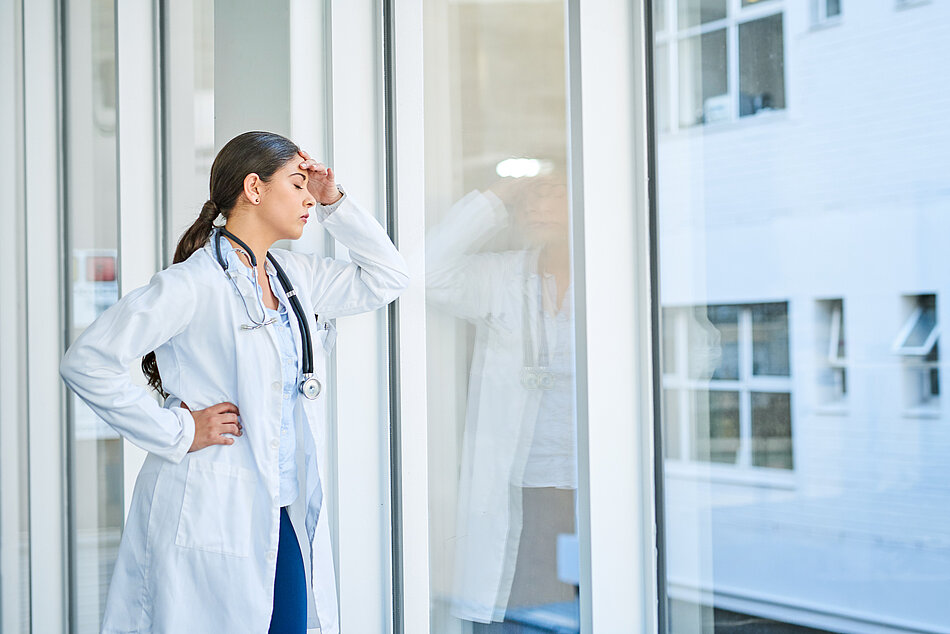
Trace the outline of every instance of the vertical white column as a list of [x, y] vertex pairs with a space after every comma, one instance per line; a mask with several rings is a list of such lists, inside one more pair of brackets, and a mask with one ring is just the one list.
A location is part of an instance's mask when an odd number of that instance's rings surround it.
[[[118, 241], [120, 296], [146, 283], [161, 266], [159, 250], [160, 212], [158, 203], [159, 183], [159, 154], [157, 145], [156, 32], [152, 3], [115, 2], [117, 80], [117, 124]], [[145, 458], [146, 453], [125, 439], [123, 443], [125, 511], [128, 512], [136, 476]], [[139, 363], [135, 363], [131, 371], [144, 382]]]
[[657, 632], [655, 536], [654, 532], [652, 374], [650, 313], [651, 307], [648, 221], [645, 65], [642, 47], [651, 40], [644, 35], [642, 3], [618, 3], [607, 0], [570, 1], [569, 26], [571, 85], [572, 201], [575, 206], [575, 255], [579, 453], [580, 502], [581, 586], [590, 590], [581, 596], [582, 624], [584, 632]]
[[61, 632], [67, 630], [66, 506], [64, 480], [66, 430], [64, 413], [65, 393], [58, 371], [63, 348], [61, 221], [61, 168], [57, 159], [62, 156], [58, 80], [60, 76], [57, 3], [53, 0], [33, 0], [22, 3], [24, 43], [23, 58], [24, 123], [24, 152], [26, 271], [27, 418], [18, 422], [28, 426], [30, 499], [31, 609], [32, 632]]
[[16, 0], [3, 0], [0, 5], [0, 86], [8, 87], [0, 94], [0, 138], [8, 140], [0, 148], [0, 172], [9, 175], [8, 185], [0, 196], [0, 223], [5, 229], [0, 236], [0, 269], [6, 273], [0, 277], [0, 375], [0, 631], [17, 632], [23, 628], [22, 620], [30, 618], [23, 605], [29, 599], [29, 589], [23, 582], [28, 576], [28, 553], [24, 552], [29, 537], [23, 510], [28, 501], [23, 497], [27, 490], [24, 481], [26, 456], [23, 451], [25, 436], [25, 348], [23, 335], [25, 331], [23, 246], [24, 242], [22, 140], [22, 90], [20, 69], [22, 40], [19, 35], [20, 14]]
[[401, 436], [396, 439], [400, 447], [401, 512], [402, 604], [403, 631], [425, 633], [430, 631], [429, 534], [428, 509], [428, 424], [427, 420], [425, 266], [424, 258], [425, 226], [425, 173], [423, 51], [423, 4], [421, 0], [407, 0], [395, 3], [393, 34], [394, 57], [393, 72], [394, 95], [392, 100], [395, 150], [395, 205], [399, 246], [410, 265], [410, 288], [399, 298], [399, 353], [398, 368]]
[[[392, 590], [391, 585], [389, 491], [390, 484], [388, 382], [386, 311], [344, 318], [338, 321], [337, 366], [337, 413], [336, 420], [338, 479], [336, 490], [336, 531], [342, 631], [350, 632], [390, 632], [392, 627]], [[333, 166], [339, 180], [353, 198], [384, 223], [384, 213], [379, 13], [377, 3], [371, 0], [351, 0], [333, 5], [330, 24], [333, 86], [331, 104]], [[341, 245], [337, 245], [336, 257], [347, 257]]]

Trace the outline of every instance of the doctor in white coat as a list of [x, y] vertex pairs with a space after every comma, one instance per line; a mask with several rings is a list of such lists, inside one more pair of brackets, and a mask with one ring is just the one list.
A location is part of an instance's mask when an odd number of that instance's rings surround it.
[[[274, 628], [278, 553], [297, 552], [290, 565], [305, 575], [306, 626], [328, 634], [339, 632], [335, 581], [327, 514], [322, 505], [326, 466], [316, 458], [326, 450], [324, 342], [329, 319], [380, 308], [395, 299], [408, 283], [406, 264], [378, 223], [337, 187], [333, 173], [278, 135], [256, 132], [237, 136], [220, 151], [211, 169], [211, 195], [193, 226], [181, 237], [173, 264], [104, 312], [69, 348], [60, 366], [63, 379], [100, 417], [148, 454], [137, 479], [105, 607], [102, 632], [219, 632], [260, 634]], [[278, 239], [298, 239], [312, 211], [333, 237], [348, 248], [351, 262], [269, 248]], [[307, 353], [290, 298], [295, 294], [312, 337], [312, 366], [319, 393], [312, 399], [296, 390]], [[142, 363], [151, 384], [170, 397], [164, 408], [129, 376], [130, 364], [154, 350]], [[275, 264], [286, 273], [293, 290], [289, 292], [277, 281]], [[285, 512], [297, 540], [283, 538]], [[222, 226], [240, 241], [219, 235]]]
[[[426, 283], [428, 303], [474, 325], [474, 341], [460, 459], [451, 612], [455, 617], [482, 624], [503, 621], [511, 608], [573, 600], [575, 588], [555, 578], [557, 534], [573, 534], [577, 463], [574, 381], [573, 318], [566, 186], [558, 177], [537, 177], [522, 185], [512, 185], [517, 213], [512, 215], [495, 193], [475, 190], [464, 196], [426, 236]], [[481, 251], [481, 246], [511, 224], [519, 225], [529, 245], [501, 251]], [[507, 631], [506, 626], [475, 626], [474, 631]]]

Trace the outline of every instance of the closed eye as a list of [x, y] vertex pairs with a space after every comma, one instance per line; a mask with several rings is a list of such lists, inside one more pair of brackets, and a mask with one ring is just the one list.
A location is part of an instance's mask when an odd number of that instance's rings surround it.
[[295, 186], [298, 190], [302, 190], [303, 188], [303, 187], [299, 185], [295, 185]]

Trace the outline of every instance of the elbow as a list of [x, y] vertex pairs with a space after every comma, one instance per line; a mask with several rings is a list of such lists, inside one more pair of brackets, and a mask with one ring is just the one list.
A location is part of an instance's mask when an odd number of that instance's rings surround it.
[[75, 352], [74, 347], [69, 347], [60, 362], [59, 371], [61, 377], [66, 384], [70, 386], [75, 385], [75, 379], [79, 373], [79, 364], [75, 358]]

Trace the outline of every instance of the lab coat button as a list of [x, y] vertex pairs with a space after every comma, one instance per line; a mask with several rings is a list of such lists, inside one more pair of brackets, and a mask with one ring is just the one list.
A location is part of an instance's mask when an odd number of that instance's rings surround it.
[[270, 444], [271, 444], [271, 447], [277, 449], [280, 445], [280, 441], [277, 439], [273, 439]]
[[267, 553], [267, 558], [269, 561], [273, 561], [276, 559], [277, 555], [276, 551], [270, 549]]
[[281, 389], [281, 383], [276, 381], [272, 383], [272, 389], [275, 391], [280, 391]]

